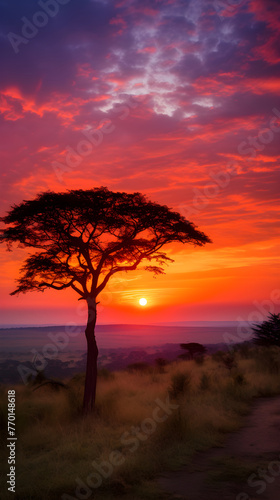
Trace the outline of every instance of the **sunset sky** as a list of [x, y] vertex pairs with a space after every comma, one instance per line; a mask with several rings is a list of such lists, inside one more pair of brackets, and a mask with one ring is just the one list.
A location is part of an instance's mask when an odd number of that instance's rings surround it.
[[[138, 323], [206, 320], [258, 320], [254, 313], [263, 308], [280, 313], [279, 253], [280, 67], [280, 4], [278, 0], [115, 0], [69, 0], [35, 1], [1, 0], [1, 64], [0, 87], [1, 169], [1, 216], [13, 205], [47, 190], [88, 189], [106, 185], [110, 190], [141, 191], [150, 199], [178, 211], [212, 239], [213, 243], [201, 248], [179, 245], [167, 246], [168, 254], [176, 261], [166, 269], [166, 275], [155, 277], [141, 270], [122, 275], [113, 281], [100, 299], [98, 322], [103, 323]], [[1, 324], [63, 324], [69, 321], [85, 323], [85, 309], [73, 291], [34, 293], [10, 297], [26, 250], [16, 248], [10, 253], [1, 245]], [[147, 298], [147, 306], [139, 306], [139, 298]]]

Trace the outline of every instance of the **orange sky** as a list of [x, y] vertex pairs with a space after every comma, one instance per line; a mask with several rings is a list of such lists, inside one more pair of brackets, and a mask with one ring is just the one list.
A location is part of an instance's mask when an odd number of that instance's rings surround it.
[[[19, 52], [15, 53], [7, 36], [2, 38], [4, 62], [0, 86], [1, 168], [3, 182], [1, 190], [1, 214], [5, 213], [11, 205], [33, 197], [40, 191], [106, 186], [111, 190], [140, 191], [153, 201], [164, 204], [180, 212], [214, 241], [202, 248], [175, 245], [167, 248], [175, 262], [166, 269], [166, 275], [155, 278], [141, 270], [113, 279], [100, 300], [98, 320], [103, 323], [140, 323], [197, 320], [247, 320], [264, 300], [267, 310], [279, 312], [279, 212], [280, 107], [279, 94], [280, 55], [277, 35], [279, 28], [279, 6], [275, 1], [249, 0], [232, 9], [217, 11], [213, 2], [192, 1], [187, 5], [179, 1], [143, 2], [117, 2], [113, 6], [102, 0], [78, 7], [69, 3], [58, 16], [27, 43], [18, 46]], [[69, 322], [84, 323], [85, 315], [73, 291], [32, 293], [25, 296], [9, 297], [26, 251], [19, 249], [8, 253], [1, 246], [1, 324], [55, 324]], [[32, 18], [32, 7], [18, 3], [18, 12], [7, 9], [7, 16], [2, 22], [2, 33], [21, 32], [21, 16]], [[137, 301], [146, 296], [147, 306], [141, 307]]]

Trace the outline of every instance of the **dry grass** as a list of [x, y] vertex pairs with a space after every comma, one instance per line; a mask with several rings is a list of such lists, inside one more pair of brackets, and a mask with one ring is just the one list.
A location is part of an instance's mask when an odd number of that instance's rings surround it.
[[[166, 469], [174, 469], [191, 459], [193, 453], [222, 443], [224, 434], [237, 429], [253, 398], [260, 396], [270, 396], [280, 393], [280, 349], [251, 349], [246, 354], [235, 352], [234, 365], [230, 370], [223, 361], [222, 356], [214, 358], [206, 357], [202, 365], [192, 361], [182, 361], [166, 366], [163, 374], [157, 370], [144, 372], [136, 371], [101, 374], [98, 384], [96, 415], [82, 419], [79, 415], [83, 389], [83, 376], [76, 376], [69, 382], [69, 390], [61, 389], [56, 392], [47, 387], [34, 391], [22, 386], [16, 387], [17, 481], [15, 500], [75, 499], [76, 495], [77, 478], [85, 483], [87, 489], [94, 492], [94, 499], [104, 500], [119, 495], [128, 498], [144, 498], [158, 498], [152, 479], [157, 473]], [[0, 415], [2, 448], [3, 472], [7, 469], [6, 429], [7, 413], [7, 389], [1, 386]], [[89, 475], [96, 474], [95, 480], [102, 477], [93, 464], [93, 460], [99, 467], [102, 462], [107, 479], [103, 478], [99, 487], [90, 486]], [[165, 402], [169, 395], [175, 408], [166, 414], [157, 401]], [[119, 465], [107, 466], [113, 452], [119, 452]], [[1, 499], [10, 498], [4, 485]], [[160, 416], [162, 421], [156, 421], [155, 415]]]

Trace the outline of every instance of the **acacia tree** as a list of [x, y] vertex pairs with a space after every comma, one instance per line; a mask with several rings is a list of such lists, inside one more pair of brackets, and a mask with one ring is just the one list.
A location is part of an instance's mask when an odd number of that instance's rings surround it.
[[181, 354], [180, 357], [185, 358], [183, 357], [190, 356], [192, 360], [196, 354], [203, 355], [207, 350], [204, 346], [198, 343], [182, 343], [184, 344], [180, 344], [181, 349], [188, 351], [188, 354]]
[[172, 211], [167, 207], [149, 201], [140, 193], [113, 192], [103, 187], [90, 190], [73, 190], [61, 193], [45, 192], [38, 195], [35, 199], [24, 201], [20, 204], [12, 206], [8, 214], [0, 219], [7, 225], [1, 232], [1, 240], [7, 242], [9, 250], [13, 243], [18, 242], [20, 247], [35, 248], [35, 253], [27, 257], [21, 270], [17, 288], [10, 295], [28, 292], [33, 290], [42, 291], [49, 289], [62, 290], [71, 287], [79, 296], [79, 300], [85, 300], [88, 308], [88, 317], [85, 333], [87, 344], [87, 360], [83, 407], [85, 413], [92, 411], [94, 407], [96, 387], [98, 350], [95, 337], [96, 313], [97, 298], [112, 277], [121, 271], [134, 271], [143, 262], [145, 270], [160, 274], [164, 272], [162, 265], [173, 261], [161, 250], [164, 245], [171, 242], [188, 243], [201, 246], [210, 241], [208, 237], [178, 213]]

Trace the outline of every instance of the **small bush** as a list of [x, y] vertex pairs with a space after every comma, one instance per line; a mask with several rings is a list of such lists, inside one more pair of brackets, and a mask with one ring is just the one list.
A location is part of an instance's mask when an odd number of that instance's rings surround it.
[[228, 370], [232, 370], [232, 368], [236, 367], [236, 364], [235, 359], [233, 354], [229, 353], [227, 354], [225, 354], [223, 360], [222, 360], [224, 365]]
[[187, 372], [177, 372], [172, 376], [171, 381], [172, 382], [171, 386], [168, 391], [171, 398], [176, 399], [186, 393], [190, 386], [191, 381], [191, 377], [189, 373]]
[[218, 351], [212, 355], [212, 359], [217, 362], [223, 364], [225, 368], [227, 368], [230, 372], [232, 369], [232, 368], [236, 367], [236, 361], [235, 359], [234, 352], [230, 352]]
[[194, 357], [194, 360], [197, 365], [201, 365], [204, 364], [205, 358], [203, 355], [198, 355]]
[[209, 389], [211, 384], [210, 378], [208, 374], [204, 373], [203, 373], [201, 377], [199, 386], [200, 390], [205, 391]]
[[162, 358], [158, 358], [156, 359], [155, 360], [155, 364], [157, 369], [159, 373], [165, 373], [165, 367], [166, 367], [168, 363], [166, 359]]
[[38, 385], [42, 383], [47, 380], [47, 376], [46, 378], [44, 371], [41, 371], [37, 370], [37, 373], [33, 380], [28, 379], [32, 384], [33, 385]]

